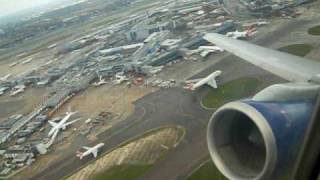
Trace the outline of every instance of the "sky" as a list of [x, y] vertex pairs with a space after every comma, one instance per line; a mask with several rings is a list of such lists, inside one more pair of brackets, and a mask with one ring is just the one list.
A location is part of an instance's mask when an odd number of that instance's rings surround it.
[[17, 12], [28, 9], [33, 7], [40, 6], [47, 4], [51, 2], [58, 1], [56, 0], [0, 0], [0, 17], [16, 13]]

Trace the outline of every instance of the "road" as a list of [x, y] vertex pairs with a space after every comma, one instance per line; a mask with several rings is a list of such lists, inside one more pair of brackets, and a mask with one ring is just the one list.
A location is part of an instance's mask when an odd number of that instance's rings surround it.
[[[159, 179], [183, 179], [208, 156], [206, 140], [206, 127], [209, 119], [213, 112], [201, 108], [200, 103], [200, 97], [209, 90], [207, 88], [203, 88], [195, 92], [190, 92], [179, 87], [176, 88], [162, 89], [146, 96], [135, 102], [136, 110], [134, 114], [124, 121], [104, 133], [99, 135], [97, 142], [103, 142], [107, 145], [103, 147], [102, 152], [108, 152], [122, 143], [149, 130], [163, 126], [174, 125], [180, 125], [186, 128], [186, 135], [184, 140], [174, 149], [169, 152], [167, 156], [140, 178], [143, 179], [151, 179], [155, 180]], [[265, 79], [266, 85], [284, 81], [256, 67], [242, 61], [231, 55], [227, 55], [213, 66], [196, 75], [195, 77], [201, 77], [216, 69], [220, 69], [224, 72], [220, 84], [240, 77], [249, 76], [257, 76]], [[60, 179], [66, 176], [88, 162], [93, 159], [88, 158], [81, 161], [76, 158], [74, 154], [70, 154], [47, 169], [35, 176], [28, 179]], [[277, 41], [288, 32], [307, 24], [309, 21], [299, 20], [292, 20], [291, 23], [285, 24], [271, 35], [267, 35], [256, 40], [256, 43], [266, 46], [271, 46], [273, 42]]]

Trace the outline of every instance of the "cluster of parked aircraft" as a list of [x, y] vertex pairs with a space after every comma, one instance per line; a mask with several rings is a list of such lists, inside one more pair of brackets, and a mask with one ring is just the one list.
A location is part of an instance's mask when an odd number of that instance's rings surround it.
[[[57, 122], [60, 118], [53, 120], [49, 121], [49, 123], [52, 127], [48, 133], [48, 137], [51, 138], [51, 141], [55, 141], [54, 140], [58, 135], [61, 131], [66, 130], [67, 127], [76, 122], [80, 120], [82, 118], [79, 118], [69, 121], [72, 117], [73, 116], [79, 112], [75, 111], [73, 113], [70, 109], [63, 118], [58, 122]], [[82, 159], [86, 156], [87, 156], [91, 154], [96, 158], [98, 154], [98, 150], [105, 145], [103, 144], [105, 143], [100, 143], [92, 147], [83, 146], [82, 148], [86, 150], [85, 152], [76, 151], [76, 156]]]
[[[129, 78], [128, 78], [124, 75], [117, 74], [116, 73], [115, 78], [112, 82], [112, 84], [117, 85], [129, 80]], [[101, 76], [99, 76], [99, 81], [93, 83], [92, 85], [96, 87], [102, 86], [102, 85], [110, 83], [108, 82]]]
[[[26, 86], [24, 85], [16, 85], [16, 86], [12, 88], [12, 90], [10, 94], [10, 96], [15, 96], [25, 91]], [[1, 77], [0, 78], [0, 82], [5, 82], [9, 80], [12, 75], [11, 73], [8, 74]], [[4, 94], [6, 90], [10, 89], [8, 88], [10, 87], [1, 87], [0, 90], [0, 96]]]

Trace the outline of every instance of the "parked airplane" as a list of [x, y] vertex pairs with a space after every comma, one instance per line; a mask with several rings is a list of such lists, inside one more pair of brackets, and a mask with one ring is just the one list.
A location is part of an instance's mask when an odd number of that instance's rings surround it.
[[194, 90], [206, 84], [214, 88], [218, 88], [217, 81], [216, 83], [216, 78], [222, 74], [222, 71], [218, 70], [219, 71], [216, 71], [207, 76], [207, 77], [199, 79], [189, 80], [185, 82], [186, 84], [187, 85], [183, 88], [187, 89]]
[[254, 27], [253, 29], [247, 30], [241, 32], [237, 30], [233, 32], [228, 32], [226, 35], [226, 36], [231, 37], [235, 39], [240, 39], [247, 38], [252, 36], [258, 32]]
[[258, 21], [254, 23], [258, 26], [262, 26], [267, 25], [270, 23], [268, 21], [262, 20], [264, 21], [260, 20], [262, 21]]
[[0, 81], [7, 81], [9, 77], [11, 77], [12, 74], [10, 74], [12, 73], [8, 74], [2, 77], [0, 77]]
[[116, 74], [115, 78], [117, 79], [114, 80], [114, 84], [120, 84], [125, 81], [126, 81], [130, 80], [125, 76], [120, 75]]
[[90, 124], [88, 123], [92, 122], [92, 120], [93, 119], [89, 118], [85, 121], [85, 124]]
[[163, 66], [155, 66], [151, 68], [150, 67], [149, 73], [154, 74], [159, 73], [157, 72], [163, 71], [161, 70], [165, 67]]
[[[318, 146], [313, 146], [318, 141], [312, 142], [318, 133], [317, 118], [317, 100], [320, 90], [320, 63], [282, 52], [266, 48], [243, 41], [230, 38], [218, 34], [211, 33], [204, 35], [204, 39], [240, 57], [244, 60], [272, 73], [284, 79], [293, 82], [289, 83], [271, 85], [259, 92], [250, 99], [246, 99], [228, 103], [217, 109], [210, 119], [208, 126], [207, 137], [209, 152], [218, 169], [229, 179], [280, 179], [287, 175], [287, 171], [291, 174], [296, 175], [291, 165], [298, 161], [300, 166], [295, 167], [295, 170], [301, 171], [318, 172], [311, 164], [318, 165]], [[308, 158], [308, 167], [304, 163], [304, 157], [313, 157], [314, 161]], [[300, 156], [310, 154], [310, 152], [316, 152], [314, 156]], [[311, 143], [314, 148], [306, 150]], [[311, 179], [309, 178], [298, 178], [289, 176], [294, 179]]]
[[14, 87], [12, 92], [11, 92], [10, 96], [14, 96], [19, 94], [25, 91], [25, 87], [26, 89], [25, 85], [18, 85]]
[[203, 52], [200, 53], [200, 56], [205, 57], [211, 53], [219, 52], [223, 52], [224, 50], [222, 48], [215, 46], [200, 46], [198, 49]]
[[65, 130], [67, 126], [68, 126], [73, 123], [81, 119], [72, 120], [74, 121], [67, 122], [71, 117], [72, 116], [78, 112], [67, 112], [65, 117], [61, 119], [62, 120], [57, 123], [58, 122], [49, 121], [49, 122], [52, 127], [53, 128], [49, 131], [48, 136], [51, 137], [55, 134], [56, 134], [61, 130]]
[[91, 154], [95, 157], [93, 158], [96, 158], [98, 154], [98, 150], [105, 145], [104, 143], [100, 143], [96, 145], [93, 147], [89, 147], [85, 146], [81, 147], [87, 151], [83, 152], [78, 151], [76, 152], [76, 156], [80, 158], [80, 159], [84, 159], [82, 158], [85, 157]]
[[108, 83], [104, 80], [106, 79], [101, 78], [103, 77], [101, 76], [100, 75], [99, 80], [98, 82], [94, 82], [93, 85], [93, 86], [97, 86], [95, 87], [100, 86]]
[[270, 24], [269, 23], [268, 21], [262, 20], [264, 21], [260, 20], [262, 21], [257, 21], [246, 24], [244, 24], [244, 26], [249, 28], [250, 29], [256, 27], [260, 27], [266, 25]]
[[221, 52], [225, 51], [221, 48], [216, 46], [201, 46], [197, 49], [204, 50], [211, 50], [215, 52]]

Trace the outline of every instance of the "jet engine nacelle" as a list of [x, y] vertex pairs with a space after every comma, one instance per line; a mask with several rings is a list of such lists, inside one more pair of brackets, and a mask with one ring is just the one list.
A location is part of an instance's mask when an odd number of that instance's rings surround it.
[[251, 99], [228, 103], [217, 110], [213, 115], [209, 122], [207, 135], [209, 151], [212, 158], [217, 167], [227, 178], [240, 180], [251, 179], [278, 179], [293, 165], [302, 144], [305, 132], [314, 110], [316, 97], [319, 91], [319, 86], [308, 84], [281, 84], [268, 87], [260, 92]]

